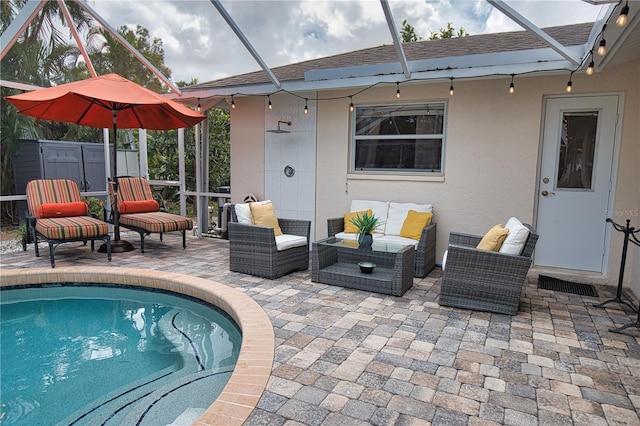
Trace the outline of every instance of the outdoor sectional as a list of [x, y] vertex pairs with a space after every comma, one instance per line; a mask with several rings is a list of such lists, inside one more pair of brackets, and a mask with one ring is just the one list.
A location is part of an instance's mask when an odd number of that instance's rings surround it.
[[[424, 278], [435, 266], [436, 233], [437, 225], [433, 220], [423, 228], [419, 239], [407, 238], [400, 236], [404, 221], [407, 217], [409, 210], [420, 212], [434, 212], [431, 204], [402, 203], [381, 201], [363, 200], [351, 200], [350, 212], [366, 211], [371, 209], [374, 215], [380, 219], [381, 225], [373, 235], [373, 242], [385, 242], [397, 244], [413, 245], [415, 249], [415, 267], [414, 276], [418, 278]], [[343, 239], [357, 240], [357, 234], [344, 232], [345, 226], [344, 217], [327, 219], [328, 235]]]

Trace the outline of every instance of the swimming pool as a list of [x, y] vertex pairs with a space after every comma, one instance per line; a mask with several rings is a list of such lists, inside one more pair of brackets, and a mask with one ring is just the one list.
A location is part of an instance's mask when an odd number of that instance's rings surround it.
[[[156, 424], [166, 418], [175, 418], [185, 412], [204, 412], [219, 394], [231, 375], [240, 349], [241, 335], [237, 325], [223, 312], [212, 306], [164, 292], [80, 283], [66, 284], [55, 283], [2, 291], [0, 373], [2, 377], [2, 424], [20, 424]], [[210, 392], [197, 392], [205, 385]]]
[[[100, 283], [113, 283], [123, 286], [141, 286], [178, 292], [212, 304], [220, 308], [232, 317], [242, 331], [242, 343], [236, 366], [227, 384], [213, 404], [208, 407], [204, 413], [198, 413], [192, 421], [202, 425], [222, 424], [227, 425], [241, 425], [252, 412], [260, 398], [269, 378], [274, 358], [274, 337], [273, 328], [267, 315], [258, 304], [246, 295], [239, 291], [211, 280], [163, 271], [146, 270], [129, 268], [99, 267], [81, 266], [83, 267], [63, 267], [53, 270], [45, 268], [6, 269], [0, 270], [0, 283], [1, 287], [38, 283], [90, 281]], [[206, 387], [189, 392], [188, 399], [199, 393], [206, 393], [211, 391]], [[166, 416], [164, 424], [171, 423], [174, 419]]]

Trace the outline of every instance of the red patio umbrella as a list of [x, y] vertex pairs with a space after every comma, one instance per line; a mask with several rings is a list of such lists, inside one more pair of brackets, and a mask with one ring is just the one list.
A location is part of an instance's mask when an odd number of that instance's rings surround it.
[[[109, 74], [12, 96], [4, 97], [8, 102], [16, 106], [20, 113], [42, 119], [72, 123], [101, 128], [113, 128], [113, 141], [114, 157], [112, 174], [117, 194], [117, 145], [116, 132], [117, 128], [139, 128], [155, 130], [167, 130], [192, 126], [203, 120], [205, 116], [116, 74]], [[119, 226], [116, 200], [114, 219], [115, 247], [117, 251], [126, 251], [130, 249], [124, 242], [120, 243]]]

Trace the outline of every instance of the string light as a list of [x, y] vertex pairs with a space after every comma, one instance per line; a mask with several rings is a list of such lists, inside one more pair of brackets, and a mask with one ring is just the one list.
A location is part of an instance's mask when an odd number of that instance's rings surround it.
[[272, 107], [273, 109], [272, 103], [270, 99], [270, 95], [266, 95], [268, 96], [268, 109], [271, 110], [272, 110]]
[[399, 82], [396, 82], [397, 89], [396, 92], [396, 98], [399, 99], [400, 99], [401, 96], [399, 86]]
[[586, 70], [586, 74], [590, 76], [591, 75], [593, 75], [594, 71], [594, 67], [595, 65], [593, 59], [593, 51], [591, 51], [590, 54], [590, 61], [587, 69]]
[[629, 11], [628, 0], [626, 0], [625, 5], [621, 10], [620, 14], [617, 19], [615, 24], [619, 27], [624, 27], [627, 23], [627, 19]]
[[197, 109], [196, 107], [197, 112], [200, 112], [201, 110], [200, 98], [197, 98], [198, 102]]
[[605, 24], [602, 29], [601, 38], [597, 52], [599, 56], [603, 56], [605, 55], [607, 51], [606, 46], [606, 41], [604, 37], [604, 32], [606, 28], [606, 24]]
[[236, 107], [234, 99], [234, 95], [231, 95], [231, 108], [233, 109], [237, 108]]
[[571, 93], [572, 91], [572, 80], [573, 70], [570, 75], [570, 78], [567, 84], [566, 91], [567, 93]]
[[352, 100], [352, 96], [351, 95], [349, 96], [350, 102], [349, 107], [349, 111], [352, 112], [354, 111], [354, 105]]
[[449, 90], [450, 97], [451, 96], [455, 95], [454, 94], [453, 77], [450, 77], [450, 82], [451, 82]]
[[511, 74], [511, 82], [509, 86], [509, 93], [512, 94], [515, 92], [514, 79], [515, 74]]
[[308, 100], [306, 97], [305, 99], [304, 114], [308, 114], [308, 107], [307, 102], [308, 104]]

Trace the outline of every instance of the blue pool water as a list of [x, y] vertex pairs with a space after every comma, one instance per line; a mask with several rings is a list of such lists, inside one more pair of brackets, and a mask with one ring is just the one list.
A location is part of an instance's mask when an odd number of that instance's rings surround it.
[[240, 350], [241, 334], [237, 326], [226, 314], [211, 306], [164, 292], [108, 286], [56, 284], [35, 288], [1, 290], [0, 365], [1, 388], [0, 399], [0, 424], [46, 425], [57, 424], [79, 425], [158, 424], [168, 424], [183, 412], [196, 409], [196, 414], [205, 410], [216, 398], [230, 377]]

